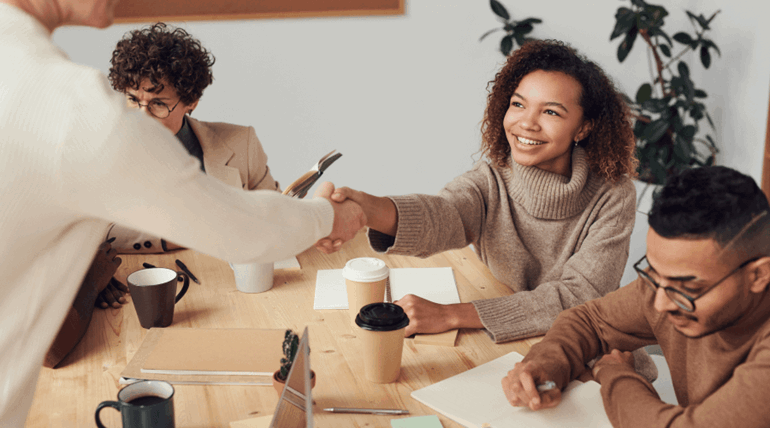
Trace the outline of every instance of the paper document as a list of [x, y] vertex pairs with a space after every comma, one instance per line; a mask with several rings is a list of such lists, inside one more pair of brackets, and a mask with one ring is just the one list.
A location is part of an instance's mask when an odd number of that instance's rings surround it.
[[479, 428], [485, 427], [500, 428], [526, 427], [533, 428], [558, 427], [575, 427], [612, 428], [604, 410], [599, 384], [593, 381], [582, 383], [578, 381], [572, 381], [563, 393], [561, 403], [554, 408], [535, 411], [522, 407], [514, 407], [509, 404], [502, 390], [501, 380], [514, 365], [523, 359], [523, 355], [514, 352], [447, 379], [413, 392], [411, 397], [465, 426]]
[[[461, 303], [452, 269], [448, 267], [439, 268], [391, 268], [389, 281], [392, 301], [398, 300], [407, 294], [413, 294], [438, 304], [448, 304]], [[317, 275], [314, 304], [314, 309], [318, 310], [333, 309], [348, 309], [347, 293], [344, 279], [342, 275], [342, 268], [332, 270], [318, 270]]]

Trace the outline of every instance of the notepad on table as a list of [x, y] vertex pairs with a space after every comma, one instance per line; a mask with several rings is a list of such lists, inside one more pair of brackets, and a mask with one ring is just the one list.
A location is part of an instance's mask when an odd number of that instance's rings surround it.
[[[390, 268], [387, 295], [390, 291], [390, 301], [395, 301], [402, 298], [407, 294], [412, 294], [438, 304], [449, 304], [460, 303], [460, 300], [452, 268], [448, 267], [437, 268]], [[319, 270], [317, 274], [314, 305], [314, 309], [318, 310], [333, 309], [348, 309], [347, 293], [344, 279], [342, 275], [342, 268], [332, 270]], [[457, 335], [457, 330], [452, 330], [437, 334], [420, 334], [415, 337], [415, 344], [424, 344], [446, 346], [454, 346]]]
[[282, 351], [281, 345], [285, 334], [285, 330], [235, 329], [167, 328], [140, 368], [142, 373], [155, 373], [177, 375], [258, 376], [270, 375], [279, 368]]
[[523, 356], [514, 351], [506, 355], [457, 375], [411, 393], [414, 399], [465, 426], [479, 428], [486, 427], [503, 428], [526, 427], [536, 428], [557, 427], [575, 427], [612, 428], [605, 413], [598, 383], [591, 381], [584, 383], [572, 381], [563, 392], [561, 402], [555, 408], [533, 411], [525, 407], [513, 407], [507, 400], [502, 389], [501, 380], [513, 367], [515, 363], [523, 360]]
[[[439, 304], [446, 304], [461, 303], [452, 269], [448, 267], [440, 267], [438, 268], [390, 268], [389, 279], [391, 298], [394, 302], [409, 293]], [[318, 310], [333, 309], [348, 309], [347, 293], [344, 279], [342, 275], [342, 269], [335, 269], [331, 270], [318, 270], [317, 275], [314, 304], [314, 309]]]

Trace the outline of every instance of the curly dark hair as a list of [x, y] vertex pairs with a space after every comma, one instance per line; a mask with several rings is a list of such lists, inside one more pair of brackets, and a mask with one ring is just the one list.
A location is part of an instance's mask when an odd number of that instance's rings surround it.
[[655, 192], [651, 211], [648, 219], [650, 227], [659, 235], [665, 238], [700, 239], [713, 239], [724, 249], [734, 238], [738, 237], [738, 247], [747, 247], [764, 248], [766, 254], [770, 232], [770, 206], [765, 195], [752, 178], [733, 169], [721, 166], [711, 166], [686, 170], [677, 175], [669, 177], [664, 186]]
[[161, 22], [146, 28], [129, 32], [118, 43], [112, 54], [109, 78], [113, 89], [125, 93], [128, 88], [138, 91], [140, 82], [148, 78], [153, 86], [149, 91], [155, 93], [161, 92], [165, 88], [160, 79], [165, 79], [175, 90], [184, 104], [190, 104], [201, 98], [204, 89], [213, 81], [211, 68], [215, 61], [214, 56], [202, 46], [200, 42], [183, 29], [170, 27]]
[[483, 140], [481, 150], [497, 167], [507, 167], [511, 150], [502, 124], [510, 102], [510, 98], [524, 76], [537, 70], [562, 72], [576, 79], [582, 87], [580, 102], [585, 120], [591, 121], [592, 128], [588, 135], [577, 143], [586, 150], [590, 169], [603, 178], [615, 182], [623, 176], [636, 177], [637, 160], [635, 154], [635, 141], [628, 107], [612, 82], [599, 66], [581, 56], [572, 48], [559, 41], [549, 40], [535, 40], [527, 43], [509, 56], [507, 62], [490, 83], [492, 88], [488, 96], [486, 109], [481, 128]]

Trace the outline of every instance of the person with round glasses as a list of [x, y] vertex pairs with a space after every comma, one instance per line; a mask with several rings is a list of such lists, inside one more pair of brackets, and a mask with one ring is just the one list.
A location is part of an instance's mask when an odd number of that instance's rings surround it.
[[[532, 411], [559, 405], [563, 388], [580, 373], [574, 369], [605, 353], [594, 365], [590, 373], [600, 385], [605, 409], [613, 427], [730, 427], [753, 428], [766, 427], [770, 418], [769, 396], [770, 368], [770, 206], [765, 195], [752, 178], [726, 167], [703, 167], [686, 171], [670, 179], [655, 195], [649, 218], [646, 255], [634, 265], [639, 277], [636, 281], [604, 297], [563, 312], [543, 339], [502, 381], [504, 391], [511, 405], [531, 407]], [[634, 371], [634, 359], [630, 351], [652, 344], [659, 344], [669, 368], [678, 405], [663, 403], [650, 383]], [[560, 388], [539, 394], [534, 386], [547, 380], [553, 380]]]
[[[128, 32], [118, 43], [112, 54], [108, 77], [114, 90], [125, 94], [128, 107], [140, 109], [155, 119], [174, 134], [190, 155], [197, 158], [203, 171], [232, 186], [246, 190], [279, 190], [279, 186], [270, 173], [265, 152], [253, 127], [200, 121], [190, 116], [198, 105], [204, 91], [213, 81], [212, 67], [215, 61], [214, 56], [186, 31], [160, 22], [148, 27]], [[117, 238], [111, 245], [120, 253], [156, 253], [181, 248], [159, 237], [116, 224], [108, 233], [108, 238]], [[115, 291], [111, 286], [104, 293]]]

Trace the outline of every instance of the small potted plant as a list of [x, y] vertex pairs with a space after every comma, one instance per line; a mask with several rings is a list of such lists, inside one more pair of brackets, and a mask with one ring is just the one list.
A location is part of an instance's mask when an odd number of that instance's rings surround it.
[[[283, 356], [280, 361], [281, 367], [273, 375], [273, 385], [279, 395], [282, 393], [284, 387], [299, 347], [299, 336], [290, 329], [286, 329], [285, 336], [282, 345]], [[311, 369], [311, 388], [315, 386], [315, 374]]]

